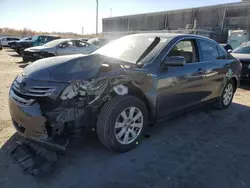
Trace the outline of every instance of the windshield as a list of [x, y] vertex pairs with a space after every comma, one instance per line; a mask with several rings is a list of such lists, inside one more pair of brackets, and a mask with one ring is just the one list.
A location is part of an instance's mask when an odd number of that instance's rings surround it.
[[[172, 38], [160, 38], [159, 42], [152, 46], [152, 49], [149, 50], [148, 47], [151, 47], [151, 45], [155, 40], [155, 39], [159, 37], [144, 35], [134, 35], [130, 36], [126, 36], [116, 40], [108, 44], [94, 52], [99, 54], [118, 59], [132, 63], [137, 63], [138, 59], [140, 59], [143, 54], [145, 54], [144, 58], [147, 57], [147, 62], [148, 62], [160, 52], [163, 48], [170, 40]], [[144, 53], [147, 49], [148, 53], [146, 54]]]
[[55, 39], [57, 40], [53, 40], [43, 45], [43, 46], [48, 47], [53, 47], [58, 45], [62, 43], [63, 42], [65, 42], [69, 40], [61, 39]]
[[250, 54], [250, 45], [249, 44], [247, 45], [242, 45], [237, 48], [232, 52], [234, 53], [239, 53], [246, 54]]

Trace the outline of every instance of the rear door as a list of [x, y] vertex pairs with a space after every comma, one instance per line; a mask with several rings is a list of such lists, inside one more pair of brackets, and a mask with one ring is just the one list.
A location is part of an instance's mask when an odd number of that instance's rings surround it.
[[62, 55], [69, 55], [76, 54], [78, 53], [76, 47], [74, 45], [74, 41], [68, 41], [64, 42], [58, 46], [57, 53], [59, 56]]
[[[232, 73], [232, 69], [230, 72], [230, 65], [232, 62], [231, 60], [227, 59], [226, 53], [224, 49], [223, 49], [218, 45], [215, 42], [203, 39], [199, 39], [198, 42], [199, 47], [201, 56], [201, 59], [206, 65], [205, 79], [203, 80], [206, 80], [205, 86], [206, 84], [206, 90], [209, 91], [210, 95], [209, 96], [208, 95], [206, 100], [209, 100], [217, 97], [221, 95], [221, 91], [225, 83], [226, 77], [227, 75], [230, 76], [229, 74]], [[220, 54], [219, 52], [220, 49]]]
[[157, 91], [158, 93], [157, 102], [157, 116], [156, 114], [158, 120], [168, 116], [173, 115], [189, 107], [193, 106], [202, 102], [209, 94], [205, 89], [204, 79], [205, 67], [205, 63], [201, 62], [198, 47], [195, 39], [187, 39], [179, 42], [173, 47], [169, 53], [166, 58], [173, 56], [182, 56], [185, 58], [187, 65], [180, 67], [169, 67], [166, 69], [162, 69], [160, 65], [158, 75]]

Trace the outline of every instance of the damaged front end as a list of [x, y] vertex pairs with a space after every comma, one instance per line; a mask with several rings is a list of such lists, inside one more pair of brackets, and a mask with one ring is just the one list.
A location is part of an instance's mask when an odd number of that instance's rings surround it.
[[[22, 135], [29, 143], [31, 141], [39, 146], [45, 147], [53, 151], [65, 152], [69, 141], [70, 136], [81, 133], [84, 129], [95, 130], [96, 121], [99, 113], [105, 103], [116, 95], [124, 95], [128, 94], [130, 85], [136, 86], [133, 77], [140, 78], [137, 84], [143, 83], [142, 80], [147, 79], [147, 74], [140, 74], [135, 71], [130, 72], [129, 76], [125, 69], [125, 65], [129, 68], [130, 64], [114, 63], [95, 55], [88, 56], [73, 57], [65, 57], [69, 63], [62, 63], [65, 58], [59, 57], [41, 60], [30, 65], [24, 70], [24, 74], [17, 76], [10, 89], [9, 98], [9, 108], [13, 123], [18, 133]], [[152, 86], [142, 87], [149, 91]], [[31, 148], [26, 151], [33, 151]]]

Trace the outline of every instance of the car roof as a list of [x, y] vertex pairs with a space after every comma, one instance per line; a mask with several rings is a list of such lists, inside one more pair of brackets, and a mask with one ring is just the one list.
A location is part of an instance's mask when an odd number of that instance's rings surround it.
[[160, 33], [144, 33], [132, 34], [129, 36], [145, 36], [154, 37], [167, 38], [171, 38], [173, 39], [177, 37], [181, 39], [182, 38], [188, 38], [190, 37], [200, 39], [210, 40], [208, 41], [212, 42], [216, 43], [217, 42], [213, 40], [207, 37], [206, 37], [199, 35], [192, 34], [176, 33], [167, 33], [161, 32], [163, 33], [158, 32]]

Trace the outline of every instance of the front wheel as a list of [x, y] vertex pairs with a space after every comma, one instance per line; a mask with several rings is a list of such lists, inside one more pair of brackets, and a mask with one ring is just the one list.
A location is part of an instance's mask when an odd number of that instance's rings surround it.
[[99, 139], [104, 146], [111, 150], [118, 152], [125, 152], [135, 148], [143, 133], [144, 128], [147, 123], [148, 114], [147, 109], [143, 102], [139, 99], [133, 96], [116, 96], [111, 100], [106, 103], [102, 109], [98, 117], [97, 124], [97, 134]]
[[227, 108], [231, 105], [235, 91], [235, 85], [233, 81], [231, 79], [226, 85], [223, 90], [220, 97], [219, 101], [215, 104], [215, 108], [217, 108], [222, 109]]

